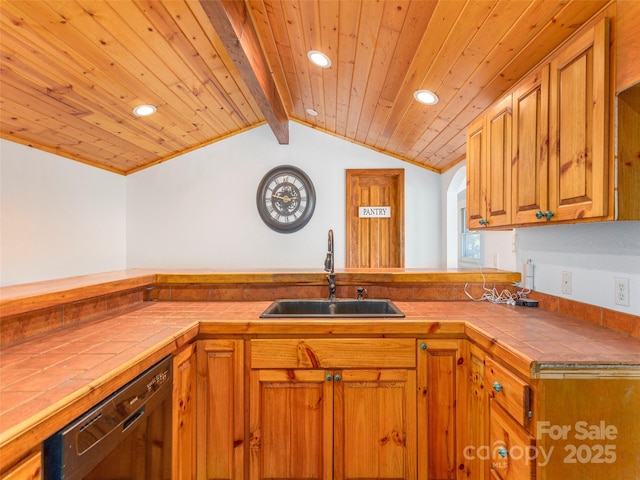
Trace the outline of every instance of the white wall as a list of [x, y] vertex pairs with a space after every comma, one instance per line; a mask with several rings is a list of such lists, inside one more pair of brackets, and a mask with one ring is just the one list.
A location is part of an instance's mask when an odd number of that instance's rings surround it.
[[[583, 224], [533, 227], [516, 229], [519, 244], [518, 261], [519, 266], [530, 258], [534, 266], [534, 290], [635, 315], [640, 315], [640, 222], [606, 222]], [[630, 280], [630, 307], [616, 305], [614, 301], [614, 278], [626, 278]], [[561, 277], [563, 271], [571, 272], [572, 282], [572, 291], [570, 295], [562, 293]]]
[[444, 265], [449, 268], [454, 268], [458, 267], [459, 249], [458, 232], [459, 228], [458, 221], [458, 194], [460, 189], [466, 181], [466, 171], [465, 162], [461, 162], [456, 165], [445, 172], [441, 176], [441, 200], [443, 207], [443, 213], [441, 227], [443, 233], [442, 252], [442, 258], [445, 259]]
[[[323, 269], [327, 230], [333, 227], [336, 240], [336, 266], [345, 266], [345, 168], [405, 168], [407, 268], [436, 268], [445, 266], [450, 253], [447, 244], [447, 220], [444, 213], [450, 186], [462, 164], [441, 176], [292, 122], [290, 146], [279, 146], [266, 125], [129, 176], [124, 177], [0, 139], [0, 286], [137, 267], [177, 267], [237, 269], [301, 268]], [[518, 253], [511, 252], [512, 232], [485, 232], [484, 266], [520, 271], [522, 263], [531, 258], [535, 268], [535, 290], [640, 316], [640, 222], [606, 223], [517, 228]], [[315, 214], [307, 227], [293, 234], [276, 234], [261, 222], [255, 204], [255, 193], [261, 178], [269, 169], [282, 163], [300, 166], [313, 180], [318, 197]], [[614, 303], [614, 278], [630, 279], [630, 307], [619, 306]], [[572, 295], [561, 293], [562, 271], [572, 272]]]
[[126, 268], [125, 243], [125, 177], [5, 140], [0, 140], [0, 285], [10, 285], [121, 269]]
[[[345, 169], [362, 168], [405, 168], [405, 181], [406, 267], [432, 268], [441, 266], [441, 216], [440, 175], [301, 125], [290, 122], [290, 145], [279, 145], [268, 127], [263, 126], [206, 147], [127, 177], [127, 266], [132, 267], [165, 267], [243, 269], [303, 268], [322, 271], [327, 245], [327, 231], [334, 229], [337, 268], [345, 266]], [[268, 170], [283, 163], [299, 167], [308, 174], [315, 186], [317, 197], [315, 212], [309, 223], [300, 231], [289, 234], [276, 233], [267, 227], [258, 216], [255, 197], [258, 184]]]
[[[459, 266], [459, 243], [458, 238], [459, 224], [458, 213], [459, 215], [458, 194], [460, 189], [466, 182], [466, 170], [465, 163], [461, 162], [441, 175], [442, 202], [446, 207], [443, 213], [442, 227], [443, 235], [443, 257], [446, 261], [446, 266], [450, 268], [463, 267], [472, 267], [472, 265]], [[495, 268], [503, 270], [516, 271], [521, 270], [516, 261], [516, 255], [512, 248], [513, 230], [505, 231], [479, 231], [482, 239], [481, 268]]]

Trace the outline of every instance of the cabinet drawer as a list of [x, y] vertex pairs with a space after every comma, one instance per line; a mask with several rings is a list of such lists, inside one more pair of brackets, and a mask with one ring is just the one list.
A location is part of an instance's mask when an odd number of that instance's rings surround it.
[[486, 385], [491, 397], [519, 422], [524, 426], [528, 425], [531, 406], [531, 390], [528, 384], [513, 374], [491, 358], [487, 358], [485, 362], [486, 367], [485, 376]]
[[535, 478], [536, 457], [535, 444], [535, 439], [530, 435], [503, 410], [496, 401], [490, 400], [490, 434], [491, 456], [491, 468], [492, 476], [505, 480], [527, 480]]
[[317, 368], [414, 368], [416, 364], [415, 339], [331, 339], [313, 338], [311, 339], [257, 339], [251, 340], [251, 368], [302, 368], [306, 369]]

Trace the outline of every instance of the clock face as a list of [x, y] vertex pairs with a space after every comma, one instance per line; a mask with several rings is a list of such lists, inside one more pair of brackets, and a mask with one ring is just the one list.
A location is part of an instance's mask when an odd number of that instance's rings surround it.
[[257, 205], [260, 216], [267, 225], [274, 230], [283, 233], [293, 233], [306, 225], [312, 216], [315, 206], [315, 190], [312, 182], [304, 172], [294, 166], [280, 166], [269, 171], [263, 178], [258, 188], [257, 195]]

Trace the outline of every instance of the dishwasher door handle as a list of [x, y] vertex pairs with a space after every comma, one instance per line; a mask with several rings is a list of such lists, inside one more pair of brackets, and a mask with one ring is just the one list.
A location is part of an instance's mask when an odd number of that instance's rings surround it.
[[143, 415], [145, 411], [145, 407], [143, 405], [139, 410], [135, 412], [132, 416], [123, 423], [123, 427], [122, 429], [123, 433], [125, 431], [132, 425]]

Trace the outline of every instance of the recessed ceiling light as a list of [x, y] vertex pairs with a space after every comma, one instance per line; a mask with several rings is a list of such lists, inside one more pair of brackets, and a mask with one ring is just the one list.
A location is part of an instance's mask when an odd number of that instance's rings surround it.
[[314, 117], [318, 115], [318, 112], [316, 110], [309, 108], [307, 108], [306, 111], [307, 114]]
[[419, 102], [426, 105], [433, 105], [437, 104], [439, 100], [438, 96], [434, 93], [428, 90], [418, 90], [414, 92], [414, 98]]
[[143, 105], [139, 105], [133, 108], [133, 111], [134, 115], [142, 117], [147, 116], [154, 114], [157, 110], [157, 109], [154, 105], [150, 105], [147, 104]]
[[328, 56], [321, 52], [314, 50], [310, 50], [307, 55], [310, 61], [316, 65], [325, 68], [329, 68], [331, 65], [331, 60]]

